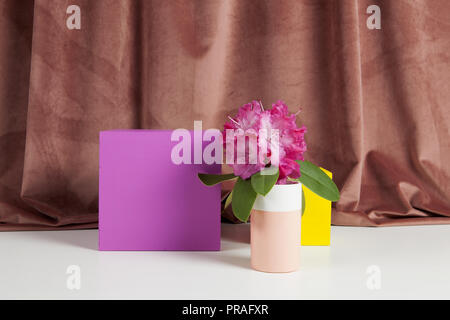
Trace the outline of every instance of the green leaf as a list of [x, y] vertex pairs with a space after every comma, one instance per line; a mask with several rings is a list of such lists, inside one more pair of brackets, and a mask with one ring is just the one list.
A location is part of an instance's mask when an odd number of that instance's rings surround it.
[[303, 187], [302, 188], [302, 215], [304, 214], [305, 210], [305, 197]]
[[231, 180], [237, 177], [233, 174], [209, 174], [199, 173], [198, 176], [199, 178], [202, 182], [203, 183], [208, 186], [212, 186], [227, 180]]
[[239, 177], [233, 189], [232, 204], [233, 213], [240, 221], [245, 222], [247, 221], [249, 216], [250, 216], [251, 210], [256, 199], [257, 193], [253, 189], [250, 179], [244, 180]]
[[279, 171], [276, 167], [274, 171], [273, 169], [267, 168], [251, 176], [251, 184], [255, 192], [264, 196], [268, 194], [277, 181], [279, 176]]
[[224, 205], [224, 209], [228, 207], [231, 204], [233, 192], [232, 190], [229, 195], [228, 195]]
[[321, 197], [326, 199], [330, 201], [338, 201], [340, 196], [339, 191], [337, 187], [331, 178], [317, 166], [308, 161], [302, 161], [296, 160], [300, 165], [301, 178], [295, 179], [299, 181], [307, 188]]

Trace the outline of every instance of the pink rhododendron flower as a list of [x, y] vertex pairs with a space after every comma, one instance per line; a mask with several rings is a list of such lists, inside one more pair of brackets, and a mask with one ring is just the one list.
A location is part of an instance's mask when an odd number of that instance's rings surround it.
[[[265, 110], [259, 101], [255, 101], [246, 104], [240, 108], [236, 117], [225, 123], [224, 127], [226, 139], [224, 143], [225, 152], [230, 151], [233, 162], [226, 161], [233, 169], [235, 175], [239, 176], [243, 179], [247, 179], [270, 164], [278, 166], [279, 170], [279, 175], [278, 184], [283, 184], [288, 183], [288, 177], [297, 179], [300, 175], [300, 165], [294, 160], [303, 160], [303, 154], [306, 150], [306, 144], [304, 140], [304, 135], [306, 132], [306, 127], [298, 128], [296, 124], [296, 115], [289, 113], [287, 105], [280, 101], [272, 105], [271, 110]], [[252, 148], [252, 141], [256, 143], [256, 148]], [[232, 130], [233, 136], [228, 134], [228, 130]], [[278, 152], [278, 157], [271, 157]], [[277, 163], [273, 163], [274, 159], [278, 159]], [[245, 144], [241, 141], [248, 141]]]
[[[234, 119], [230, 117], [230, 121], [225, 123], [224, 127], [226, 139], [224, 148], [225, 152], [232, 152], [233, 161], [229, 164], [233, 169], [235, 175], [245, 179], [260, 171], [265, 167], [265, 162], [259, 161], [258, 157], [254, 161], [250, 161], [250, 148], [247, 142], [242, 153], [238, 146], [239, 139], [250, 141], [253, 137], [254, 141], [258, 142], [258, 133], [261, 121], [261, 114], [264, 113], [263, 109], [259, 102], [255, 101], [244, 105], [239, 109], [238, 114]], [[230, 137], [227, 133], [229, 129], [233, 130], [233, 136]], [[227, 144], [231, 144], [235, 147], [231, 150], [227, 149]]]

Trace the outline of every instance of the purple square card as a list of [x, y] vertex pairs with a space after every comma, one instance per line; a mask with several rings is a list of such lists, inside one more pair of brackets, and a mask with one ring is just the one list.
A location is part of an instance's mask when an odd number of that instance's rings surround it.
[[[114, 130], [100, 132], [99, 223], [99, 250], [220, 250], [220, 186], [209, 187], [202, 185], [197, 176], [197, 172], [212, 173], [221, 173], [221, 164], [174, 164], [171, 157], [172, 148], [179, 143], [171, 141], [172, 130]], [[193, 145], [194, 133], [190, 131]]]

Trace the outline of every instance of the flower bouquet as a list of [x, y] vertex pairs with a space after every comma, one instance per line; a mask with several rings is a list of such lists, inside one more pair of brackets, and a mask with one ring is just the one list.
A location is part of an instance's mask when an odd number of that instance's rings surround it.
[[[339, 191], [335, 184], [319, 167], [304, 159], [303, 155], [307, 148], [304, 138], [306, 127], [297, 127], [296, 121], [297, 113], [291, 115], [285, 102], [279, 101], [266, 110], [258, 100], [241, 106], [236, 117], [230, 117], [224, 126], [223, 143], [227, 164], [233, 168], [233, 174], [214, 175], [198, 173], [200, 180], [206, 185], [211, 186], [233, 178], [237, 181], [225, 201], [225, 207], [231, 204], [234, 215], [242, 222], [246, 222], [251, 214], [252, 264], [257, 270], [286, 272], [296, 268], [296, 258], [294, 253], [300, 241], [300, 216], [305, 206], [301, 184], [325, 199], [336, 202], [339, 198]], [[286, 252], [278, 255], [275, 259], [266, 258], [289, 247], [286, 241], [290, 242], [291, 253]], [[272, 253], [268, 252], [273, 247]], [[275, 265], [270, 261], [276, 261]]]

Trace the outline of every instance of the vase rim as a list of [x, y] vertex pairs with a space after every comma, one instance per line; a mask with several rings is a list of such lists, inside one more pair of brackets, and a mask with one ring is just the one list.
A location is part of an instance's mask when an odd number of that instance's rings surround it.
[[279, 185], [275, 185], [269, 192], [266, 196], [259, 195], [258, 194], [254, 204], [253, 209], [262, 211], [275, 212], [289, 212], [303, 209], [302, 208], [302, 183], [295, 183], [293, 184]]
[[274, 187], [276, 186], [279, 187], [286, 187], [293, 186], [297, 186], [302, 183], [298, 182], [294, 182], [296, 183], [284, 184], [275, 184]]

